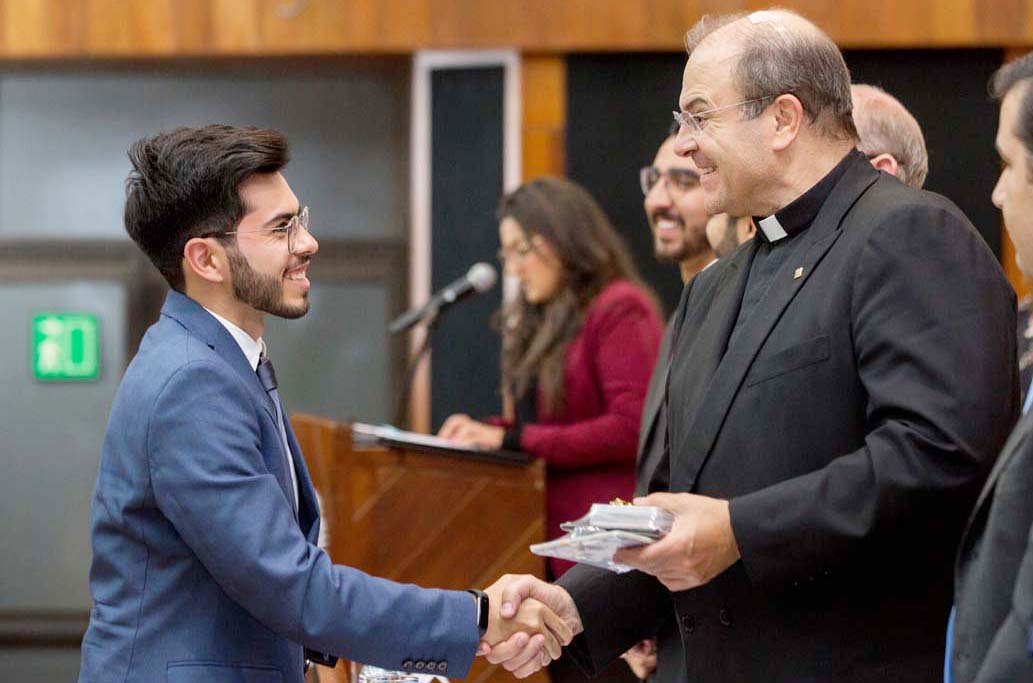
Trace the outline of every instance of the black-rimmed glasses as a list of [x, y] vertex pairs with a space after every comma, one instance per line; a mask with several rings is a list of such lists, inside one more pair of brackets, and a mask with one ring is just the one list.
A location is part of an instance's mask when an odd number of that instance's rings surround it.
[[640, 184], [643, 194], [647, 195], [661, 179], [665, 179], [665, 185], [668, 191], [675, 194], [682, 194], [699, 185], [699, 175], [690, 169], [682, 168], [669, 168], [665, 172], [653, 166], [647, 166], [640, 169]]

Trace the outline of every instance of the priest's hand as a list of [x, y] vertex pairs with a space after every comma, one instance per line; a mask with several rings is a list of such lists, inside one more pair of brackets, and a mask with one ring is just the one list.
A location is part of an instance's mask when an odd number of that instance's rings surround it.
[[635, 504], [656, 506], [672, 512], [675, 517], [674, 527], [668, 535], [649, 545], [619, 549], [614, 556], [614, 561], [631, 566], [656, 577], [671, 591], [681, 591], [704, 585], [733, 564], [741, 557], [731, 526], [728, 501], [687, 493], [655, 493], [643, 498], [635, 498]]

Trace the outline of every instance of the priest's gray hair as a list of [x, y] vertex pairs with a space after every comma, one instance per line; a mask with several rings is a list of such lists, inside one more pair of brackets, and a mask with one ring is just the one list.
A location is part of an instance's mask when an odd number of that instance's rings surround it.
[[833, 41], [815, 25], [798, 14], [782, 9], [772, 9], [758, 12], [703, 16], [686, 34], [684, 42], [689, 56], [709, 35], [729, 26], [728, 39], [741, 41], [739, 57], [733, 69], [732, 78], [743, 100], [763, 99], [742, 105], [743, 116], [748, 119], [755, 118], [772, 102], [769, 98], [790, 93], [799, 100], [805, 113], [820, 133], [830, 138], [857, 140], [858, 134], [853, 121], [849, 71], [840, 51]]

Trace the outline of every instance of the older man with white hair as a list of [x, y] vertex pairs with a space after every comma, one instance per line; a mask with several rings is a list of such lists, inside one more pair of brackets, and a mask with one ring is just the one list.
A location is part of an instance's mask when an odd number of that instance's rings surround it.
[[[1033, 437], [1033, 399], [1028, 392], [1021, 418], [999, 457], [974, 509], [959, 550], [956, 579], [956, 610], [950, 631], [952, 646], [945, 673], [948, 683], [1033, 681]], [[991, 92], [1001, 103], [996, 145], [1003, 167], [991, 198], [1001, 211], [1009, 234], [1016, 247], [1019, 267], [1028, 275], [1033, 274], [1033, 54], [1028, 54], [996, 72], [991, 82]]]
[[[876, 170], [856, 147], [849, 74], [838, 48], [821, 30], [798, 15], [778, 10], [703, 19], [685, 37], [688, 54], [676, 118], [681, 125], [675, 149], [699, 168], [707, 212], [759, 217], [755, 239], [696, 276], [686, 287], [678, 309], [666, 395], [669, 416], [666, 438], [670, 491], [634, 501], [669, 509], [676, 517], [672, 532], [653, 544], [618, 551], [613, 559], [640, 570], [621, 575], [579, 564], [552, 587], [527, 576], [504, 581], [502, 614], [528, 595], [544, 600], [579, 633], [569, 650], [586, 672], [596, 671], [650, 632], [658, 613], [675, 612], [684, 645], [687, 680], [697, 683], [835, 681], [842, 683], [936, 681], [942, 673], [943, 629], [951, 603], [951, 563], [967, 513], [1018, 411], [1013, 292], [992, 252], [958, 208], [944, 197], [916, 190]], [[523, 676], [542, 663], [544, 657], [506, 641], [487, 655]]]
[[921, 188], [924, 184], [928, 170], [928, 155], [921, 127], [915, 118], [900, 101], [879, 87], [865, 84], [853, 84], [851, 88], [854, 121], [859, 136], [858, 149], [868, 157], [873, 166], [894, 176], [912, 187]]

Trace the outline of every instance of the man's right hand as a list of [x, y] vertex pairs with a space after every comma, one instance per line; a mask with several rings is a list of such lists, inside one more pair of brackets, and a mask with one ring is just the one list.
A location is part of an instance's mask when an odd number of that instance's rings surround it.
[[648, 639], [640, 642], [627, 651], [622, 657], [627, 663], [632, 672], [641, 680], [646, 680], [653, 672], [657, 667], [656, 641], [652, 639]]
[[[567, 592], [560, 587], [546, 583], [531, 575], [505, 575], [487, 589], [493, 615], [498, 604], [498, 615], [505, 621], [521, 616], [526, 604], [543, 603], [562, 626], [552, 627], [556, 622], [543, 616], [544, 623], [548, 626], [552, 635], [561, 645], [567, 645], [583, 628], [576, 606]], [[542, 636], [527, 637], [525, 633], [517, 633], [502, 642], [491, 643], [486, 633], [486, 639], [491, 647], [482, 646], [479, 650], [492, 664], [499, 664], [519, 678], [531, 675], [560, 655], [559, 651], [549, 647], [548, 634], [545, 633], [544, 650]]]

